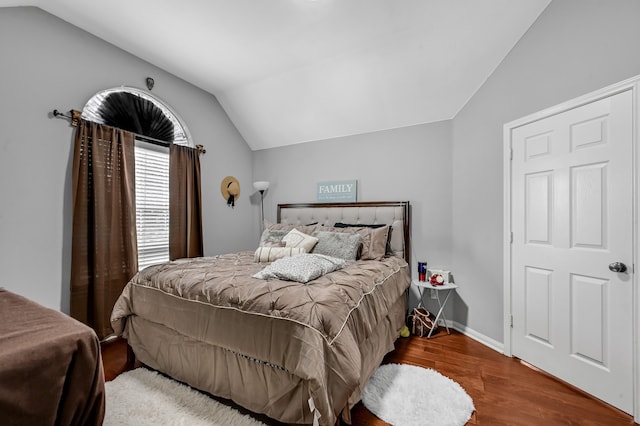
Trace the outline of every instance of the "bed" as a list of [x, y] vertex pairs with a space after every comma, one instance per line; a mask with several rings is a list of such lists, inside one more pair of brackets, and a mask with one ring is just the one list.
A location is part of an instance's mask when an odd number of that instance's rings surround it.
[[[395, 340], [404, 324], [407, 307], [407, 289], [410, 284], [409, 221], [410, 207], [408, 202], [366, 202], [333, 204], [282, 204], [278, 206], [277, 223], [264, 229], [260, 246], [266, 245], [265, 238], [278, 233], [314, 235], [324, 244], [327, 237], [354, 240], [357, 233], [361, 241], [358, 259], [346, 261], [342, 267], [305, 283], [283, 279], [281, 275], [265, 279], [256, 278], [276, 265], [314, 256], [300, 255], [258, 263], [258, 250], [192, 259], [182, 259], [148, 267], [136, 275], [127, 285], [115, 305], [111, 319], [115, 331], [126, 338], [137, 361], [210, 394], [231, 400], [249, 410], [289, 424], [334, 425], [339, 418], [350, 424], [350, 409], [359, 401], [362, 390], [386, 353], [393, 350]], [[380, 234], [387, 229], [382, 256], [379, 252]]]
[[60, 312], [42, 306], [21, 296], [0, 288], [0, 424], [8, 425], [101, 425], [104, 416], [105, 404], [103, 368], [98, 338], [92, 329]]

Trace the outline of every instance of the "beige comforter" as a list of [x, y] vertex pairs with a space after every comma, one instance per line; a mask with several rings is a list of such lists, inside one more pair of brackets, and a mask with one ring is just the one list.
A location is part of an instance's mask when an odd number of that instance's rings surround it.
[[[147, 323], [160, 326], [187, 338], [186, 342], [204, 343], [284, 373], [298, 383], [288, 387], [281, 384], [257, 383], [272, 380], [267, 373], [254, 377], [254, 368], [240, 367], [238, 377], [225, 371], [236, 371], [237, 366], [227, 369], [203, 365], [191, 366], [179, 365], [178, 370], [193, 367], [198, 373], [185, 373], [177, 378], [217, 395], [232, 399], [252, 410], [276, 417], [285, 422], [307, 422], [315, 416], [321, 424], [333, 424], [342, 409], [354, 403], [369, 376], [380, 361], [371, 347], [371, 342], [383, 347], [383, 353], [393, 348], [393, 341], [404, 322], [405, 290], [410, 284], [407, 262], [397, 257], [388, 257], [380, 261], [359, 261], [305, 284], [274, 279], [266, 281], [251, 277], [265, 265], [253, 262], [253, 251], [206, 258], [185, 259], [149, 267], [135, 276], [127, 285], [114, 308], [111, 320], [115, 332], [127, 336], [126, 323], [129, 316], [142, 318]], [[273, 389], [274, 394], [267, 397], [268, 404], [252, 404], [257, 399], [264, 400], [261, 395], [252, 395], [252, 389]], [[287, 388], [301, 400], [292, 402], [284, 395]], [[317, 411], [310, 412], [307, 398], [311, 399]], [[377, 337], [378, 328], [387, 330], [384, 338]], [[170, 365], [185, 364], [184, 360], [170, 360]], [[276, 407], [292, 403], [294, 407]], [[287, 414], [296, 410], [305, 414]]]

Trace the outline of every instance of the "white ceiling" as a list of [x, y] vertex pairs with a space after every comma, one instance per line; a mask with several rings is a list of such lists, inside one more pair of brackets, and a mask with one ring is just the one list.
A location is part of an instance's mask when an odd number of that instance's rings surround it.
[[255, 150], [401, 127], [453, 118], [490, 75], [551, 0], [173, 0], [0, 0], [0, 6], [36, 6], [178, 76], [215, 95], [251, 148]]

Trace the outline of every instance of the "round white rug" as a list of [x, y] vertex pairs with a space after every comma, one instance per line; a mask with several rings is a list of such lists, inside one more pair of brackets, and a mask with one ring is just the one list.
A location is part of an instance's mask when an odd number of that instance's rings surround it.
[[106, 410], [103, 426], [127, 425], [144, 426], [170, 425], [191, 426], [265, 426], [264, 424], [189, 387], [145, 368], [138, 368], [119, 375], [113, 381], [105, 382], [106, 398]]
[[394, 364], [386, 364], [379, 367], [367, 384], [362, 395], [362, 401], [366, 408], [381, 419], [395, 426], [462, 426], [469, 420], [475, 408], [472, 399], [458, 383], [433, 370], [410, 365]]

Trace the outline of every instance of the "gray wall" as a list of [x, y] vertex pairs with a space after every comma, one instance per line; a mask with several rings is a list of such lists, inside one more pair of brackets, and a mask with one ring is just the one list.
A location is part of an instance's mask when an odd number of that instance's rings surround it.
[[640, 74], [640, 56], [637, 51], [640, 40], [640, 2], [636, 0], [554, 0], [471, 100], [455, 118], [453, 124], [453, 231], [453, 269], [460, 287], [455, 306], [455, 318], [472, 329], [499, 342], [503, 342], [503, 283], [502, 278], [503, 258], [503, 175], [502, 171], [503, 125], [510, 121], [636, 75]]
[[[451, 153], [451, 121], [434, 123], [334, 139], [254, 152], [254, 175], [257, 180], [269, 180], [272, 186], [265, 194], [265, 217], [274, 222], [276, 218], [277, 203], [316, 202], [316, 182], [357, 179], [358, 201], [410, 201], [412, 206], [412, 232], [413, 274], [416, 275], [416, 260], [426, 260], [430, 267], [449, 268], [451, 264]], [[257, 241], [259, 219], [254, 225]]]
[[271, 181], [273, 185], [265, 197], [265, 217], [275, 220], [275, 204], [282, 202], [315, 202], [315, 183], [324, 180], [358, 179], [358, 200], [410, 200], [413, 207], [413, 248], [417, 257], [428, 260], [430, 265], [450, 268], [459, 287], [458, 294], [450, 303], [454, 320], [466, 327], [499, 343], [503, 342], [503, 228], [503, 125], [512, 120], [622, 80], [640, 73], [640, 55], [635, 54], [640, 37], [640, 2], [633, 0], [554, 0], [486, 82], [452, 121], [360, 135], [301, 145], [254, 152], [254, 177]]
[[[554, 0], [473, 98], [453, 120], [251, 153], [214, 97], [173, 76], [36, 8], [0, 8], [0, 191], [0, 285], [51, 307], [68, 311], [68, 295], [71, 233], [70, 164], [73, 130], [64, 121], [47, 116], [52, 109], [80, 109], [93, 94], [105, 88], [126, 85], [143, 88], [146, 75], [157, 79], [153, 94], [171, 105], [186, 123], [196, 143], [204, 143], [208, 152], [202, 157], [205, 249], [207, 255], [256, 247], [259, 232], [258, 198], [251, 187], [251, 180], [269, 180], [272, 184], [265, 197], [265, 216], [274, 221], [277, 202], [315, 202], [316, 181], [358, 179], [358, 200], [408, 200], [412, 202], [414, 259], [426, 259], [433, 267], [451, 268], [460, 287], [459, 296], [452, 302], [456, 321], [499, 342], [503, 341], [502, 256], [502, 129], [504, 123], [640, 73], [640, 55], [636, 54], [640, 35], [640, 3], [636, 0]], [[241, 197], [234, 210], [227, 207], [219, 192], [220, 182], [225, 175], [234, 175], [241, 181]]]
[[[71, 242], [71, 164], [73, 129], [65, 120], [50, 118], [50, 111], [56, 108], [60, 110], [81, 109], [90, 97], [100, 90], [123, 85], [143, 88], [146, 76], [152, 76], [156, 82], [152, 94], [170, 105], [185, 122], [195, 143], [206, 145], [207, 153], [201, 157], [203, 190], [204, 237], [206, 255], [252, 248], [255, 243], [250, 225], [258, 210], [250, 204], [251, 151], [213, 96], [39, 9], [33, 8], [0, 8], [0, 254], [1, 286], [30, 298], [49, 307], [68, 312]], [[242, 186], [241, 197], [234, 210], [229, 208], [220, 193], [220, 182], [228, 174], [238, 178]]]

